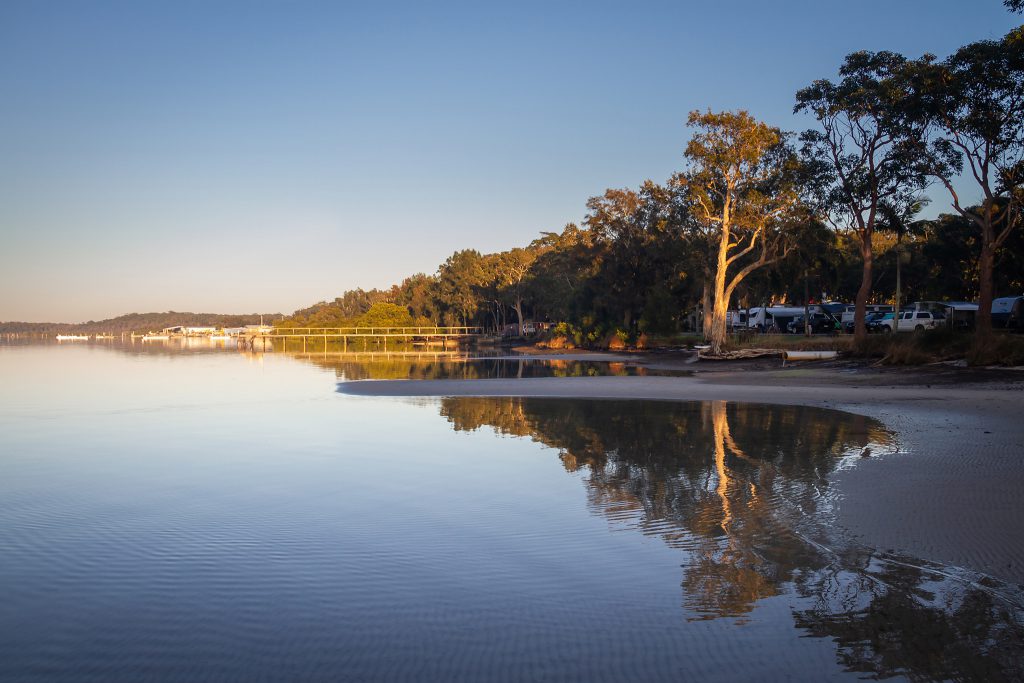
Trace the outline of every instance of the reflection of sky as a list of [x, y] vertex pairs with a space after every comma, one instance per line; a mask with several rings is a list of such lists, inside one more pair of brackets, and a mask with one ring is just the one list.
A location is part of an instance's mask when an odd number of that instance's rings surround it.
[[[122, 353], [97, 346], [0, 347], [0, 585], [13, 586], [0, 612], [0, 679], [29, 680], [29, 662], [46, 661], [46, 672], [104, 671], [104, 680], [129, 679], [140, 670], [167, 673], [186, 660], [195, 672], [230, 671], [237, 678], [290, 678], [302, 672], [344, 671], [356, 679], [379, 679], [383, 670], [399, 678], [451, 679], [455, 670], [472, 680], [564, 679], [568, 671], [587, 681], [694, 677], [716, 680], [841, 677], [830, 638], [805, 638], [793, 625], [793, 608], [813, 604], [792, 591], [755, 602], [739, 628], [732, 619], [695, 621], [679, 579], [695, 558], [645, 532], [608, 533], [621, 524], [595, 512], [586, 487], [594, 472], [568, 472], [556, 449], [530, 438], [498, 438], [491, 430], [457, 431], [438, 414], [439, 401], [355, 397], [335, 393], [335, 373], [282, 355]], [[702, 495], [714, 501], [714, 483], [703, 482]], [[733, 542], [716, 531], [711, 543]]]
[[813, 79], [834, 74], [844, 54], [861, 48], [944, 54], [966, 41], [1003, 35], [1016, 21], [996, 0], [863, 1], [853, 11], [841, 2], [733, 3], [725, 24], [716, 3], [481, 4], [219, 3], [35, 2], [7, 0], [0, 8], [0, 236], [0, 319], [75, 321], [149, 310], [290, 311], [355, 287], [385, 287], [412, 273], [432, 270], [457, 248], [506, 249], [582, 217], [586, 198], [608, 187], [635, 186], [648, 177], [661, 181], [680, 168], [688, 110], [748, 107], [756, 116], [791, 130], [804, 125], [791, 114], [794, 92]]

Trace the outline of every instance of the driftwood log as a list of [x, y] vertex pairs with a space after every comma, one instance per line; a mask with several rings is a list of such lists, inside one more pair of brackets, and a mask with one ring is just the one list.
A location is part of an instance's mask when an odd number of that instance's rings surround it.
[[724, 351], [718, 354], [711, 354], [709, 350], [698, 350], [698, 357], [702, 360], [737, 360], [777, 356], [782, 357], [785, 351], [777, 349], [767, 349], [752, 348], [730, 351]]

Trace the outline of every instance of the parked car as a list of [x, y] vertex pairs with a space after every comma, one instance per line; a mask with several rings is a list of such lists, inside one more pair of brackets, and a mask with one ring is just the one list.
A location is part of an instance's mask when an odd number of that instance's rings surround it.
[[938, 327], [945, 325], [945, 319], [943, 315], [927, 311], [917, 310], [901, 311], [898, 321], [890, 317], [882, 320], [880, 324], [880, 332], [889, 333], [896, 331], [903, 332], [921, 331]]
[[[812, 313], [810, 317], [810, 326], [812, 334], [830, 333], [835, 331], [837, 326], [837, 321], [832, 316], [825, 313]], [[794, 318], [787, 326], [787, 331], [792, 334], [802, 334], [804, 331], [804, 316], [801, 315]]]
[[[881, 332], [879, 327], [886, 316], [892, 319], [893, 314], [891, 312], [879, 311], [873, 311], [864, 316], [864, 324], [868, 332]], [[843, 324], [843, 331], [849, 335], [853, 335], [853, 318], [851, 318]]]
[[[854, 319], [856, 306], [852, 304], [845, 305], [840, 315], [838, 317], [846, 330], [847, 323], [852, 323]], [[893, 306], [888, 304], [869, 304], [866, 304], [866, 314], [880, 313], [878, 314], [891, 313], [893, 310]], [[848, 328], [852, 333], [852, 325]]]

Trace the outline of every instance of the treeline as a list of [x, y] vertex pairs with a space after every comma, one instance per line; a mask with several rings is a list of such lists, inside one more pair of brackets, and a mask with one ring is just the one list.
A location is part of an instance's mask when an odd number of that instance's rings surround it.
[[[337, 326], [388, 308], [396, 323], [418, 321], [499, 329], [528, 320], [562, 322], [561, 331], [584, 343], [616, 335], [628, 339], [700, 328], [716, 350], [725, 341], [725, 313], [729, 308], [824, 299], [856, 301], [856, 336], [863, 339], [866, 303], [938, 299], [979, 301], [978, 334], [989, 334], [992, 296], [1024, 293], [1024, 249], [1020, 228], [1024, 171], [1024, 32], [1020, 27], [1000, 40], [970, 43], [942, 61], [930, 54], [914, 60], [892, 52], [857, 52], [846, 57], [835, 80], [819, 79], [797, 93], [795, 111], [811, 115], [816, 127], [797, 135], [761, 123], [745, 112], [691, 112], [688, 122], [694, 132], [685, 152], [683, 169], [661, 183], [647, 181], [638, 188], [610, 189], [588, 200], [586, 218], [557, 232], [545, 232], [527, 246], [489, 255], [470, 249], [455, 252], [432, 274], [416, 274], [388, 290], [354, 290], [296, 313], [284, 323], [299, 326]], [[949, 210], [933, 220], [919, 220], [929, 187], [949, 201]], [[982, 197], [979, 205], [966, 205], [961, 196]]]
[[178, 325], [193, 326], [240, 327], [251, 324], [260, 324], [261, 318], [268, 323], [283, 317], [281, 313], [253, 314], [227, 314], [183, 312], [167, 311], [168, 312], [132, 313], [109, 319], [75, 324], [57, 323], [0, 322], [0, 333], [35, 334], [54, 334], [64, 332], [90, 334], [107, 332], [112, 333], [122, 333], [155, 331]]

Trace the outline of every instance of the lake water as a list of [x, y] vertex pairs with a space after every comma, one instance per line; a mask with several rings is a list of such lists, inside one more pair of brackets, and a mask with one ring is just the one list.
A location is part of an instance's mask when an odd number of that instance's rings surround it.
[[[952, 567], [937, 566], [846, 542], [829, 524], [839, 498], [830, 475], [869, 456], [900, 457], [894, 437], [872, 419], [820, 409], [735, 404], [504, 398], [385, 399], [348, 396], [336, 391], [337, 379], [382, 376], [366, 363], [270, 353], [134, 351], [110, 345], [0, 346], [0, 679], [15, 681], [379, 680], [552, 681], [851, 679], [869, 676], [970, 680], [1021, 679], [1024, 642], [1020, 591]], [[530, 363], [514, 375], [618, 373], [597, 363], [578, 369]], [[419, 376], [404, 366], [383, 376]]]

